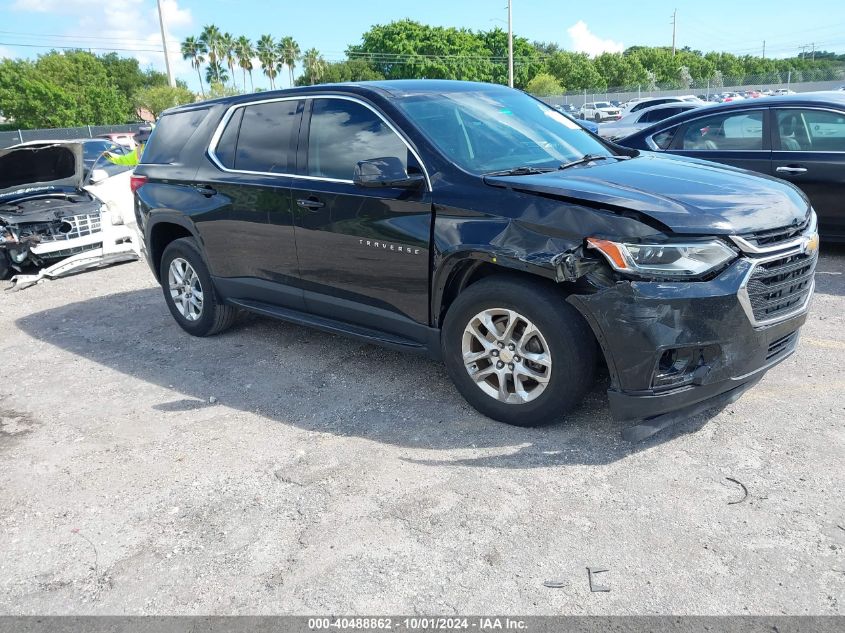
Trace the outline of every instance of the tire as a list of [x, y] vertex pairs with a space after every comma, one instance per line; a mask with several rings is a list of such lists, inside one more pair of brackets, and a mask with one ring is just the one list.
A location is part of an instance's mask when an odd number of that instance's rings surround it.
[[0, 253], [0, 280], [5, 280], [11, 277], [13, 269], [12, 269], [8, 259], [8, 256], [4, 249]]
[[[237, 318], [238, 310], [234, 307], [223, 303], [217, 294], [212, 282], [210, 274], [194, 239], [190, 238], [181, 238], [173, 241], [165, 248], [159, 269], [161, 284], [165, 300], [172, 315], [181, 328], [193, 336], [203, 337], [217, 334], [229, 328]], [[177, 301], [170, 288], [171, 274], [171, 266], [175, 261], [176, 267], [188, 272], [185, 276], [186, 283], [191, 280], [187, 301]], [[180, 285], [179, 289], [174, 291], [184, 295], [186, 285]], [[188, 268], [182, 268], [183, 264], [187, 264]]]
[[602, 119], [600, 114], [598, 113], [596, 113], [594, 118], [596, 123], [600, 123]]
[[[448, 373], [462, 396], [479, 412], [491, 418], [512, 425], [527, 427], [544, 425], [560, 419], [577, 405], [594, 382], [597, 350], [594, 337], [588, 325], [575, 308], [568, 304], [558, 289], [549, 282], [502, 275], [496, 275], [474, 283], [458, 296], [447, 312], [441, 337], [442, 353]], [[504, 377], [506, 386], [516, 392], [516, 372], [528, 370], [534, 373], [542, 373], [546, 383], [540, 392], [528, 391], [532, 380], [520, 376], [518, 381], [532, 399], [527, 400], [516, 394], [509, 396], [512, 401], [502, 401], [499, 374], [479, 382], [469, 374], [473, 367], [479, 377], [493, 370], [493, 362], [485, 358], [472, 365], [465, 365], [464, 354], [470, 342], [470, 353], [484, 354], [485, 345], [478, 336], [477, 317], [488, 310], [511, 311], [524, 321], [533, 324], [541, 335], [530, 340], [519, 340], [516, 351], [505, 356], [504, 347], [497, 355], [504, 368], [496, 371], [511, 372], [511, 378]], [[547, 369], [520, 357], [510, 358], [525, 343], [536, 351], [546, 346], [550, 363]], [[506, 316], [493, 317], [493, 326], [504, 329], [509, 321], [494, 322]], [[468, 327], [474, 323], [476, 327], [475, 333], [468, 333]], [[528, 333], [527, 325], [522, 331], [522, 338]], [[515, 361], [505, 365], [504, 360]], [[517, 334], [521, 326], [516, 324]], [[543, 354], [531, 354], [539, 358]]]

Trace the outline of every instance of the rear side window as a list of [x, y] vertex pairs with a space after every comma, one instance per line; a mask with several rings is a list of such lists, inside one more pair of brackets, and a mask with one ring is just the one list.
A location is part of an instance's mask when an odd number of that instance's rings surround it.
[[297, 141], [304, 101], [290, 100], [260, 103], [244, 107], [235, 153], [234, 168], [238, 170], [271, 173], [295, 173]]
[[230, 118], [214, 150], [214, 154], [222, 165], [229, 169], [234, 169], [236, 151], [239, 129], [240, 129], [244, 108], [238, 108]]
[[403, 141], [370, 109], [358, 103], [344, 99], [314, 99], [311, 118], [308, 149], [308, 175], [346, 180], [351, 180], [355, 166], [359, 161], [387, 157], [398, 157], [407, 170], [408, 151]]
[[162, 116], [155, 128], [151, 137], [144, 150], [141, 162], [149, 164], [165, 164], [177, 162], [182, 149], [196, 131], [208, 113], [208, 108], [175, 113]]

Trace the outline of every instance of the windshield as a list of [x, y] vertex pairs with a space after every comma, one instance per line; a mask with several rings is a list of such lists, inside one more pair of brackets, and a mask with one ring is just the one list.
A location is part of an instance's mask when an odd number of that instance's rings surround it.
[[594, 105], [595, 108], [608, 108], [613, 106], [607, 102], [596, 102]]
[[553, 169], [564, 163], [579, 159], [587, 154], [606, 156], [612, 154], [600, 141], [556, 110], [521, 92], [504, 90], [493, 92], [472, 91], [437, 94], [415, 95], [396, 100], [397, 104], [418, 127], [448, 158], [467, 171], [480, 174], [523, 166]]
[[95, 161], [104, 151], [114, 151], [117, 153], [124, 153], [122, 148], [109, 141], [90, 141], [83, 143], [83, 157], [86, 162]]

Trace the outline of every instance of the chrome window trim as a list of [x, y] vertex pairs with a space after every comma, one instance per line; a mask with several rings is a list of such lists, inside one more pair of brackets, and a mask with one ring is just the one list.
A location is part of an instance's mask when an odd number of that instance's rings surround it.
[[761, 264], [783, 258], [806, 253], [802, 247], [793, 250], [758, 259], [745, 259], [752, 263], [744, 278], [737, 293], [738, 300], [753, 327], [763, 327], [773, 325], [787, 320], [808, 311], [815, 289], [815, 269], [818, 259], [814, 262], [811, 282], [807, 298], [799, 307], [785, 314], [767, 320], [759, 321], [755, 318], [747, 288], [750, 279], [757, 267]]
[[287, 101], [303, 101], [321, 99], [336, 99], [354, 102], [363, 106], [375, 114], [403, 143], [421, 166], [429, 193], [433, 190], [427, 168], [419, 155], [409, 142], [383, 114], [367, 102], [351, 96], [327, 93], [315, 95], [313, 94], [260, 99], [234, 104], [227, 109], [210, 140], [207, 152], [209, 159], [222, 171], [229, 173], [276, 177], [287, 177], [307, 180], [347, 184], [354, 184], [351, 179], [339, 179], [326, 177], [276, 172], [267, 172], [233, 169], [225, 167], [218, 158], [215, 151], [227, 124], [237, 109], [260, 104]]
[[817, 214], [811, 208], [810, 218], [809, 222], [805, 230], [797, 237], [789, 241], [772, 246], [758, 247], [752, 244], [740, 236], [736, 235], [728, 236], [743, 252], [751, 254], [764, 254], [777, 252], [795, 248], [801, 245], [807, 237], [812, 235], [817, 232]]

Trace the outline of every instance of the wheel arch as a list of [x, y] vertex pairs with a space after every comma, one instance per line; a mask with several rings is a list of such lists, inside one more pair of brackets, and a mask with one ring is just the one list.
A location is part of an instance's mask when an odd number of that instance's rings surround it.
[[161, 261], [164, 251], [170, 243], [178, 239], [186, 237], [194, 238], [201, 245], [201, 241], [194, 225], [187, 218], [177, 215], [168, 215], [162, 217], [158, 217], [148, 225], [148, 250], [151, 267], [157, 280], [160, 281], [160, 269]]

